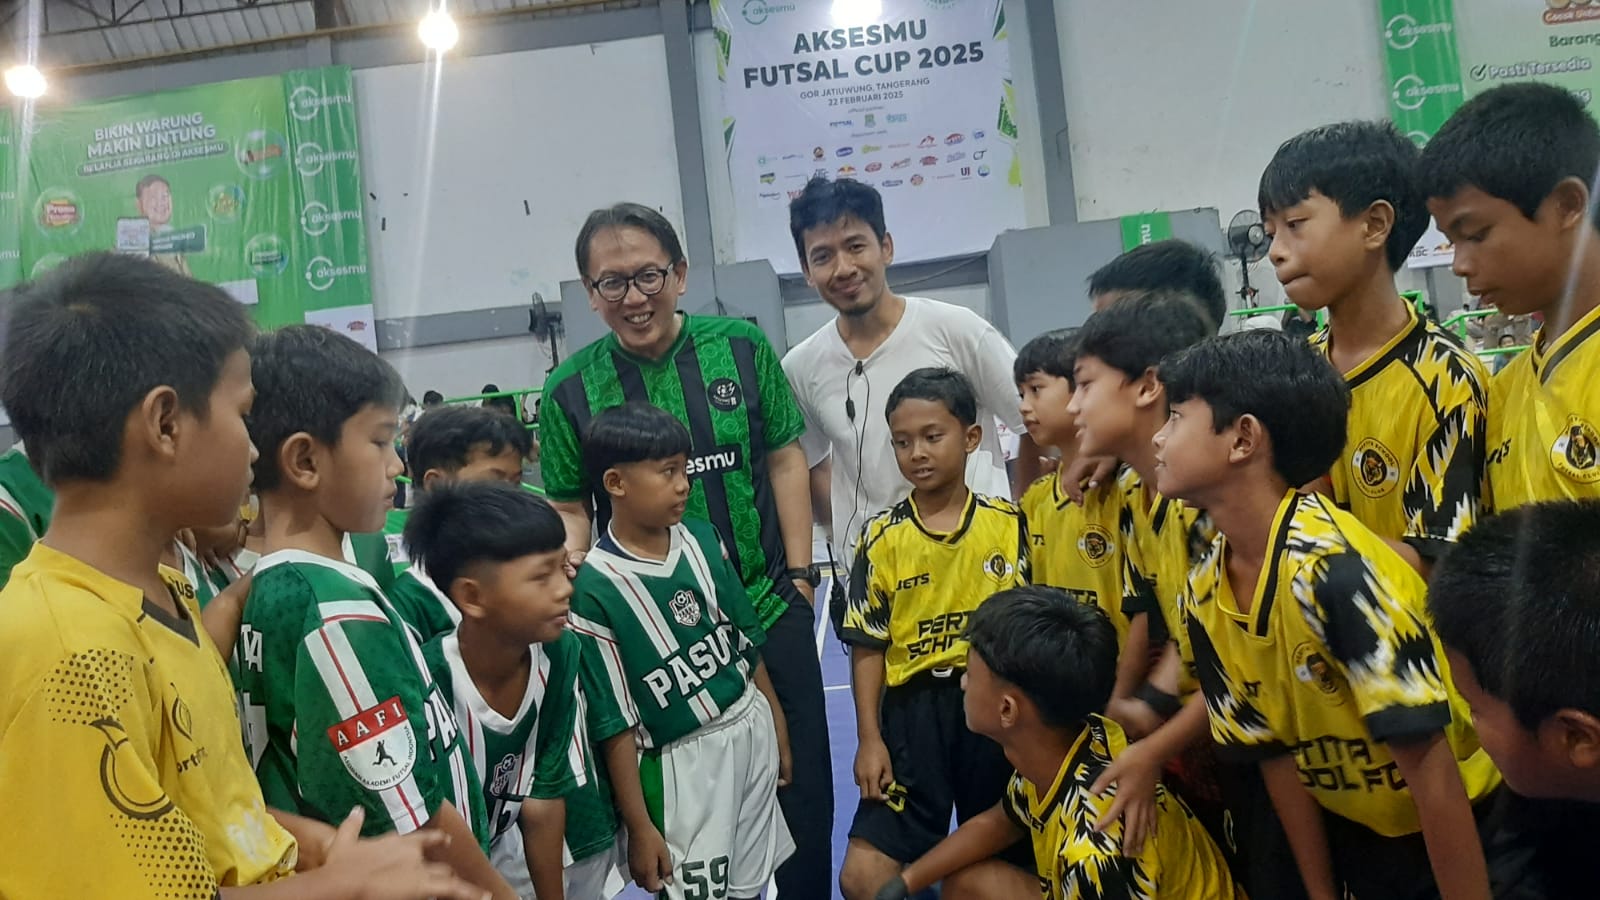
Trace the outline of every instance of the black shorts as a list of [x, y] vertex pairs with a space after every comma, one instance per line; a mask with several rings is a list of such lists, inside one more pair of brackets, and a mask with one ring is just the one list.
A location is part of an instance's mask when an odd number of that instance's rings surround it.
[[[1424, 837], [1420, 832], [1399, 836], [1383, 836], [1364, 825], [1323, 809], [1322, 816], [1337, 889], [1359, 900], [1437, 900], [1439, 895]], [[1278, 900], [1303, 900], [1307, 895], [1287, 839], [1259, 774], [1252, 780], [1247, 769], [1229, 767], [1238, 779], [1228, 787], [1251, 782], [1263, 804], [1241, 822], [1240, 855], [1247, 871], [1235, 875], [1252, 897], [1269, 897]], [[1488, 817], [1500, 794], [1498, 790], [1474, 804], [1473, 812], [1481, 838], [1486, 838]]]
[[[886, 688], [881, 704], [880, 729], [889, 754], [894, 776], [890, 802], [860, 800], [849, 834], [903, 864], [916, 860], [949, 834], [952, 810], [959, 824], [1001, 802], [1013, 770], [998, 744], [966, 729], [959, 670], [954, 670], [945, 678], [922, 672], [904, 685]], [[1001, 857], [1029, 872], [1035, 871], [1030, 841], [1020, 840]]]

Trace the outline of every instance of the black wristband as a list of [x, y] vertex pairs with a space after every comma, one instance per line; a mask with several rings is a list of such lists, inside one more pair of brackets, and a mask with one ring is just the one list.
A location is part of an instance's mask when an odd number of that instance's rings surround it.
[[804, 581], [814, 588], [820, 584], [821, 576], [819, 567], [815, 565], [804, 567], [790, 568], [784, 571], [784, 577], [792, 581]]
[[1162, 690], [1147, 682], [1134, 693], [1134, 698], [1143, 701], [1155, 712], [1164, 719], [1170, 718], [1182, 710], [1182, 703], [1178, 696]]
[[874, 896], [874, 900], [906, 900], [910, 894], [902, 875], [896, 875], [891, 881], [882, 886]]

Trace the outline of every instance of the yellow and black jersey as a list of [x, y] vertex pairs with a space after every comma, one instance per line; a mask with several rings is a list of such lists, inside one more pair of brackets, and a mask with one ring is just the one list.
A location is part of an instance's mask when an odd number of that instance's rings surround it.
[[1099, 797], [1090, 791], [1095, 780], [1128, 745], [1123, 730], [1113, 721], [1094, 714], [1065, 758], [1053, 784], [1044, 791], [1015, 773], [1000, 806], [1017, 826], [1029, 831], [1044, 900], [1142, 900], [1156, 898], [1179, 900], [1224, 900], [1238, 895], [1221, 853], [1185, 803], [1158, 783], [1156, 787], [1156, 826], [1138, 856], [1125, 856], [1122, 849], [1123, 820], [1118, 816], [1104, 832], [1095, 832], [1093, 825], [1115, 801], [1115, 784]]
[[1121, 517], [1130, 482], [1134, 491], [1139, 489], [1139, 478], [1130, 467], [1123, 466], [1111, 482], [1086, 492], [1082, 505], [1071, 502], [1060, 483], [1060, 470], [1034, 482], [1020, 500], [1032, 542], [1032, 582], [1062, 589], [1083, 603], [1096, 606], [1106, 613], [1117, 630], [1119, 646], [1126, 642], [1129, 621], [1122, 609], [1122, 554]]
[[870, 520], [857, 547], [841, 638], [849, 644], [886, 650], [887, 685], [898, 686], [920, 672], [965, 666], [968, 643], [962, 638], [969, 614], [993, 593], [1030, 582], [1029, 530], [1019, 508], [1009, 501], [970, 492], [957, 530], [947, 533], [930, 531], [920, 519], [914, 501], [909, 497]]
[[[1411, 322], [1384, 346], [1344, 376], [1352, 394], [1346, 446], [1329, 474], [1336, 503], [1381, 537], [1408, 542], [1425, 558], [1435, 559], [1472, 526], [1480, 513], [1487, 437], [1488, 373], [1476, 355], [1464, 349], [1453, 337], [1405, 303]], [[1311, 344], [1325, 355], [1330, 351], [1331, 333], [1325, 327], [1312, 335]]]
[[1226, 574], [1227, 539], [1220, 540], [1193, 571], [1183, 602], [1184, 626], [1179, 643], [1203, 688], [1212, 734], [1221, 755], [1258, 760], [1284, 753], [1293, 754], [1303, 783], [1325, 809], [1391, 837], [1419, 831], [1417, 810], [1387, 744], [1391, 741], [1443, 731], [1455, 755], [1469, 798], [1476, 802], [1496, 786], [1500, 777], [1473, 731], [1466, 705], [1452, 687], [1444, 654], [1425, 617], [1425, 582], [1381, 538], [1323, 496], [1287, 493], [1273, 521], [1272, 543], [1253, 597], [1247, 605], [1239, 603]]
[[1209, 517], [1201, 510], [1143, 489], [1136, 476], [1125, 496], [1120, 525], [1123, 541], [1122, 605], [1125, 616], [1130, 619], [1141, 613], [1152, 613], [1149, 624], [1152, 644], [1167, 640], [1177, 623], [1177, 603], [1192, 567], [1209, 549], [1217, 533]]
[[1491, 382], [1491, 420], [1489, 426], [1488, 471], [1492, 505], [1502, 511], [1530, 503], [1550, 500], [1600, 497], [1600, 389], [1600, 307], [1576, 322], [1565, 334], [1545, 345], [1542, 332], [1535, 338], [1534, 345], [1509, 363]]

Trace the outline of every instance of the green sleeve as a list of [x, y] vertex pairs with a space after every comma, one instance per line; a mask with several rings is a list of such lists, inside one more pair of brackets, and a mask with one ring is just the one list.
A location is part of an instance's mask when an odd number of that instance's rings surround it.
[[756, 359], [758, 383], [765, 420], [765, 441], [769, 450], [781, 448], [798, 439], [805, 431], [804, 418], [778, 356], [764, 334], [756, 333]]
[[585, 783], [580, 744], [576, 740], [578, 702], [577, 697], [581, 650], [576, 636], [567, 631], [556, 641], [544, 647], [551, 661], [548, 683], [545, 687], [544, 703], [538, 711], [535, 771], [529, 797], [551, 799], [568, 795]]
[[0, 587], [4, 587], [8, 581], [12, 569], [30, 554], [34, 541], [34, 537], [25, 520], [0, 513]]
[[589, 594], [584, 571], [580, 571], [570, 613], [569, 627], [580, 643], [579, 680], [588, 705], [587, 727], [590, 739], [596, 745], [638, 724], [638, 715], [628, 692], [628, 678], [615, 635], [600, 603]]
[[387, 617], [345, 616], [311, 629], [298, 648], [294, 684], [294, 725], [298, 736], [295, 766], [301, 797], [318, 820], [340, 823], [353, 807], [360, 806], [367, 812], [362, 834], [411, 833], [424, 825], [445, 800], [453, 800], [448, 757], [434, 759], [430, 747], [430, 711], [427, 704], [428, 685], [424, 685], [402, 634]]
[[540, 418], [540, 466], [544, 489], [551, 501], [572, 502], [587, 499], [590, 492], [582, 463], [580, 437], [576, 433], [570, 416], [562, 404], [560, 386], [543, 394]]

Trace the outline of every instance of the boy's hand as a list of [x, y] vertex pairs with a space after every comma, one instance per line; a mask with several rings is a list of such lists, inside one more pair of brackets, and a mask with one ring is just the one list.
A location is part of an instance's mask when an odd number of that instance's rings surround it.
[[1115, 783], [1116, 793], [1112, 803], [1093, 826], [1096, 832], [1105, 832], [1120, 816], [1123, 821], [1122, 853], [1124, 857], [1136, 857], [1142, 852], [1145, 840], [1155, 834], [1156, 824], [1155, 794], [1160, 772], [1160, 762], [1150, 757], [1143, 744], [1137, 742], [1128, 746], [1101, 774], [1091, 787], [1091, 794], [1103, 796], [1109, 787]]
[[1074, 459], [1060, 474], [1060, 483], [1072, 502], [1082, 506], [1087, 491], [1098, 488], [1108, 480], [1115, 470], [1119, 462], [1115, 457], [1079, 457]]
[[659, 829], [653, 827], [629, 833], [629, 868], [634, 881], [644, 890], [654, 893], [662, 891], [665, 885], [672, 883], [673, 866], [669, 849]]
[[458, 878], [447, 864], [428, 861], [427, 853], [448, 844], [449, 836], [441, 832], [423, 830], [405, 836], [389, 835], [364, 841], [359, 836], [365, 813], [357, 807], [345, 820], [325, 850], [326, 862], [319, 871], [321, 877], [345, 886], [340, 894], [361, 900], [426, 900], [431, 897], [453, 900], [482, 900], [488, 896], [479, 888]]
[[579, 569], [582, 565], [588, 553], [588, 550], [569, 550], [564, 568], [568, 578], [575, 578]]
[[886, 800], [885, 790], [895, 781], [889, 752], [882, 739], [870, 741], [862, 741], [857, 752], [854, 767], [854, 775], [863, 799], [882, 801]]
[[779, 768], [777, 784], [779, 788], [786, 787], [792, 783], [793, 762], [792, 757], [792, 751], [786, 735], [778, 741]]

